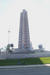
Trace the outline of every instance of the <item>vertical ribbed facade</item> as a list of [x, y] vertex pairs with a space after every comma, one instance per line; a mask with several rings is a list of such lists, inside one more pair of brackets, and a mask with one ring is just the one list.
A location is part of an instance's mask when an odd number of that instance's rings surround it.
[[19, 39], [18, 48], [20, 48], [21, 50], [22, 46], [22, 35], [23, 23], [23, 14], [21, 12], [20, 19], [20, 23], [19, 34]]
[[21, 12], [20, 20], [20, 24], [19, 35], [19, 41], [18, 48], [22, 49], [23, 47], [25, 49], [30, 48], [30, 40], [29, 31], [28, 20], [27, 11], [23, 10], [22, 14]]

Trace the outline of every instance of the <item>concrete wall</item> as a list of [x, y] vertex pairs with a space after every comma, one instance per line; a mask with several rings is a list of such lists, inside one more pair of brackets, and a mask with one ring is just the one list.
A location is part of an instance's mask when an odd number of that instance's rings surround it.
[[23, 58], [28, 58], [33, 57], [31, 58], [36, 57], [46, 57], [50, 56], [50, 52], [45, 52], [41, 53], [38, 53], [34, 54], [28, 53], [30, 54], [15, 54], [7, 53], [9, 54], [4, 53], [0, 54], [0, 59], [10, 59]]

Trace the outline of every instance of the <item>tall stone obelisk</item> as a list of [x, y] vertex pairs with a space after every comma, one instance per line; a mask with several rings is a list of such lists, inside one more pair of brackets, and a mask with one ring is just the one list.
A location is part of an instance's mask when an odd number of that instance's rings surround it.
[[21, 49], [29, 49], [30, 47], [30, 40], [29, 31], [29, 27], [28, 20], [27, 11], [25, 10], [24, 9], [20, 16], [20, 24], [19, 35], [19, 39], [18, 48]]

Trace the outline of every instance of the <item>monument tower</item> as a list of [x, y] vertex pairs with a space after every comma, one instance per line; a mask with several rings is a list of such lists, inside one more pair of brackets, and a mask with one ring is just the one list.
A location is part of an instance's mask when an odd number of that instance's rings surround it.
[[20, 18], [20, 24], [19, 35], [19, 39], [18, 48], [21, 49], [30, 49], [30, 40], [29, 31], [29, 27], [28, 20], [27, 11], [25, 10], [24, 9], [22, 13], [21, 11]]

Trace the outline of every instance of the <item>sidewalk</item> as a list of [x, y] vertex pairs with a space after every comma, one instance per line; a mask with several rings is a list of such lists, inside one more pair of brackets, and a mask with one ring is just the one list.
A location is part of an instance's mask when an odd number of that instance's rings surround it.
[[19, 67], [19, 68], [24, 67], [45, 67], [50, 66], [50, 64], [40, 64], [36, 65], [20, 65], [8, 66], [0, 66], [0, 69], [13, 69]]

